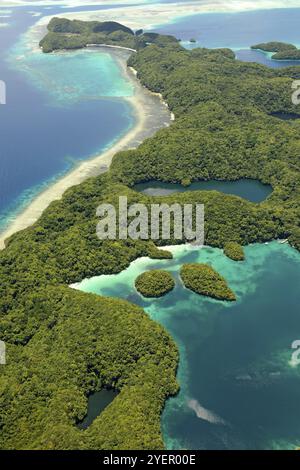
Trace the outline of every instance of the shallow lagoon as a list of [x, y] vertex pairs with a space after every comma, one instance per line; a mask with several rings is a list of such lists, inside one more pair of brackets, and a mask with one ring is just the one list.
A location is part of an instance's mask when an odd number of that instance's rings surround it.
[[[84, 291], [108, 296], [121, 297], [142, 306], [154, 320], [164, 325], [180, 347], [180, 366], [178, 374], [181, 390], [177, 397], [169, 399], [162, 417], [163, 434], [168, 449], [252, 449], [293, 448], [300, 444], [300, 410], [299, 406], [300, 366], [293, 368], [290, 364], [292, 354], [291, 343], [300, 337], [299, 295], [300, 273], [300, 254], [286, 244], [272, 243], [245, 247], [246, 262], [235, 262], [225, 257], [221, 250], [207, 247], [190, 249], [184, 246], [174, 248], [174, 259], [158, 261], [142, 258], [132, 263], [128, 269], [115, 276], [101, 276], [85, 280], [76, 287]], [[223, 275], [239, 298], [236, 303], [222, 302], [199, 296], [183, 288], [178, 276], [180, 265], [185, 262], [207, 262]], [[135, 291], [134, 282], [136, 276], [147, 269], [163, 268], [172, 272], [178, 282], [174, 291], [160, 299], [145, 300]]]
[[[224, 257], [220, 250], [207, 248], [198, 252], [177, 248], [174, 261], [138, 260], [125, 271], [114, 277], [106, 276], [82, 282], [81, 289], [117, 297], [121, 296], [144, 307], [150, 316], [164, 325], [176, 340], [182, 354], [178, 376], [181, 385], [181, 393], [168, 401], [162, 419], [164, 437], [168, 448], [293, 448], [300, 443], [299, 390], [300, 386], [299, 369], [290, 367], [291, 343], [300, 338], [299, 301], [299, 277], [300, 255], [287, 245], [280, 245], [275, 242], [268, 245], [254, 245], [246, 248], [246, 263], [236, 263]], [[43, 183], [63, 172], [77, 160], [99, 150], [129, 127], [128, 109], [117, 100], [99, 99], [93, 101], [71, 100], [63, 106], [58, 98], [65, 95], [58, 90], [50, 93], [27, 74], [8, 67], [4, 55], [33, 21], [26, 9], [18, 9], [8, 21], [14, 26], [0, 29], [2, 49], [0, 53], [1, 76], [9, 85], [9, 106], [1, 108], [1, 182], [0, 211], [10, 210], [28, 202]], [[287, 66], [286, 62], [271, 61], [266, 54], [246, 49], [253, 43], [276, 40], [298, 43], [300, 9], [225, 15], [203, 15], [179, 21], [160, 29], [188, 40], [194, 36], [205, 47], [230, 47], [243, 50], [237, 53], [241, 60], [255, 60], [271, 66]], [[133, 284], [134, 279], [142, 270], [162, 266], [176, 273], [182, 261], [208, 261], [227, 278], [230, 285], [238, 295], [238, 302], [233, 305], [202, 298], [183, 289], [179, 282], [175, 290], [162, 300], [146, 301], [136, 293]], [[50, 7], [42, 14], [55, 14], [58, 10]], [[108, 113], [105, 104], [110, 105], [111, 101], [110, 120], [106, 121]], [[66, 128], [65, 123], [72, 118], [72, 127]], [[93, 9], [89, 6], [81, 9]]]

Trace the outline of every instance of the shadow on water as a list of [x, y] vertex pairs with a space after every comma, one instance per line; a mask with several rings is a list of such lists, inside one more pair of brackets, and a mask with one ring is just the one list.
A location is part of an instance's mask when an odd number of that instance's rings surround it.
[[133, 189], [139, 192], [152, 196], [164, 196], [175, 193], [180, 192], [203, 190], [207, 191], [210, 190], [216, 190], [224, 193], [241, 197], [255, 203], [261, 202], [267, 198], [272, 192], [272, 186], [261, 183], [257, 180], [245, 179], [241, 179], [236, 181], [219, 181], [215, 180], [195, 182], [186, 187], [178, 183], [167, 183], [156, 181], [150, 181], [146, 183], [140, 183], [135, 185]]
[[92, 423], [101, 413], [114, 399], [118, 394], [117, 390], [109, 389], [103, 389], [99, 391], [92, 394], [88, 398], [88, 409], [86, 417], [82, 421], [77, 424], [78, 428], [84, 430], [88, 428]]

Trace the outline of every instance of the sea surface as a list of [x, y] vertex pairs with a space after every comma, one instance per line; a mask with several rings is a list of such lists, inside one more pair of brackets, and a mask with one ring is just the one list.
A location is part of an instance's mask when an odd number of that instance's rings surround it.
[[[246, 261], [241, 263], [232, 262], [218, 249], [187, 250], [183, 247], [176, 248], [173, 260], [156, 261], [143, 258], [135, 262], [125, 271], [115, 276], [104, 276], [82, 281], [80, 288], [84, 291], [124, 298], [142, 306], [154, 320], [159, 321], [173, 336], [180, 348], [180, 365], [178, 374], [181, 390], [177, 397], [168, 400], [162, 419], [164, 440], [169, 449], [229, 449], [294, 448], [300, 445], [300, 409], [299, 405], [300, 367], [292, 367], [292, 342], [300, 338], [299, 293], [300, 269], [300, 255], [287, 245], [274, 242], [267, 245], [246, 246]], [[0, 79], [7, 83], [7, 104], [0, 107], [0, 231], [46, 186], [70, 170], [83, 159], [89, 158], [110, 146], [134, 124], [134, 116], [125, 98], [132, 94], [131, 84], [125, 79], [117, 62], [107, 53], [79, 51], [66, 54], [44, 55], [35, 49], [27, 31], [42, 15], [54, 15], [63, 11], [102, 10], [99, 6], [62, 9], [58, 6], [36, 7], [33, 2], [29, 7], [0, 9]], [[259, 62], [271, 67], [283, 67], [291, 64], [271, 60], [270, 55], [248, 49], [254, 43], [276, 40], [299, 44], [300, 8], [239, 13], [219, 13], [180, 18], [167, 25], [158, 25], [157, 31], [176, 35], [186, 47], [195, 47], [188, 40], [196, 38], [196, 46], [233, 48], [238, 59]], [[179, 268], [182, 262], [209, 262], [225, 276], [238, 298], [236, 303], [219, 302], [199, 296], [183, 288], [178, 277]], [[175, 290], [162, 299], [145, 300], [134, 290], [134, 279], [141, 271], [162, 266], [173, 273], [177, 281]], [[112, 397], [99, 393], [90, 397], [89, 410], [84, 426], [88, 426]]]
[[[159, 261], [141, 258], [132, 263], [128, 269], [116, 275], [104, 275], [85, 280], [75, 286], [80, 290], [106, 296], [121, 297], [142, 306], [152, 319], [162, 324], [171, 334], [180, 347], [180, 366], [178, 376], [181, 389], [177, 396], [168, 400], [162, 418], [162, 427], [167, 449], [292, 449], [300, 445], [300, 409], [299, 405], [300, 367], [292, 366], [292, 343], [300, 338], [299, 293], [300, 277], [300, 254], [288, 245], [275, 242], [267, 244], [255, 244], [245, 248], [246, 262], [235, 262], [227, 258], [220, 249], [176, 247], [174, 251], [174, 259]], [[182, 263], [206, 262], [224, 276], [237, 296], [237, 303], [223, 302], [198, 295], [184, 288], [180, 280], [179, 271]], [[135, 290], [134, 281], [139, 274], [147, 270], [163, 268], [172, 273], [176, 280], [176, 289], [161, 299], [145, 299]]]
[[[33, 1], [32, 5], [15, 8], [0, 8], [0, 79], [7, 83], [7, 105], [0, 105], [0, 233], [38, 193], [76, 166], [80, 160], [92, 157], [109, 147], [133, 126], [135, 119], [131, 108], [125, 98], [133, 93], [131, 85], [123, 75], [119, 65], [110, 54], [97, 51], [80, 51], [43, 56], [28, 33], [30, 27], [43, 16], [66, 12], [117, 8], [121, 5], [88, 6], [65, 8], [61, 6], [35, 6]], [[172, 34], [183, 40], [182, 44], [187, 47], [203, 46], [208, 47], [232, 47], [239, 59], [260, 62], [272, 67], [286, 66], [290, 63], [271, 60], [270, 55], [249, 50], [249, 46], [260, 41], [279, 40], [300, 44], [299, 35], [300, 8], [276, 10], [261, 10], [244, 13], [220, 13], [196, 15], [189, 17], [178, 18], [170, 23], [158, 26], [157, 31]], [[189, 43], [190, 38], [196, 38], [196, 44]], [[164, 0], [165, 4], [173, 0]], [[152, 0], [151, 4], [160, 3]]]
[[[110, 146], [130, 129], [135, 121], [132, 109], [125, 98], [132, 95], [133, 89], [118, 63], [111, 54], [98, 51], [83, 51], [46, 55], [34, 48], [27, 30], [38, 19], [24, 9], [15, 9], [9, 18], [10, 26], [0, 28], [0, 79], [5, 81], [7, 90], [6, 105], [0, 105], [0, 231], [44, 188], [75, 167], [79, 161], [96, 155]], [[46, 14], [52, 11], [47, 9]]]

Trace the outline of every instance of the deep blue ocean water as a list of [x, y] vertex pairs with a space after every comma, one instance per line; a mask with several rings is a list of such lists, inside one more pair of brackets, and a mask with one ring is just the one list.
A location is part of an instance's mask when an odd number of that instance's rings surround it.
[[[37, 7], [33, 3], [29, 6], [6, 10], [9, 16], [0, 21], [8, 22], [10, 26], [0, 28], [0, 79], [7, 83], [7, 106], [0, 106], [0, 230], [44, 187], [74, 167], [78, 161], [94, 155], [110, 145], [132, 125], [134, 120], [131, 109], [121, 97], [130, 94], [130, 84], [124, 80], [112, 58], [98, 53], [92, 57], [82, 53], [69, 53], [67, 58], [35, 55], [26, 49], [26, 39], [23, 35], [39, 18], [32, 15], [32, 11], [40, 15], [54, 15], [63, 11], [102, 10], [103, 6], [87, 6], [63, 9], [57, 6]], [[189, 40], [192, 36], [197, 39], [196, 46], [234, 48], [239, 59], [261, 62], [273, 67], [285, 66], [290, 64], [270, 60], [268, 55], [247, 49], [251, 44], [262, 41], [279, 40], [300, 43], [298, 31], [300, 9], [257, 11], [243, 13], [194, 15], [194, 17], [179, 18], [173, 23], [161, 26], [157, 30], [161, 32], [174, 34], [182, 39], [185, 46], [190, 47]], [[172, 3], [172, 0], [165, 0], [164, 3]], [[121, 5], [115, 5], [110, 8], [116, 8]]]
[[190, 186], [185, 187], [180, 184], [172, 183], [165, 183], [157, 181], [150, 181], [146, 183], [139, 183], [134, 186], [134, 190], [153, 196], [163, 196], [178, 192], [196, 191], [201, 190], [209, 191], [213, 190], [222, 192], [226, 194], [235, 195], [256, 203], [262, 202], [264, 200], [272, 193], [272, 187], [269, 185], [265, 185], [256, 180], [245, 179], [234, 181], [219, 181], [215, 180], [194, 182]]
[[[25, 205], [47, 184], [74, 167], [79, 160], [98, 153], [127, 131], [134, 121], [131, 108], [122, 97], [132, 95], [131, 85], [123, 76], [118, 64], [112, 59], [111, 55], [98, 52], [84, 54], [82, 51], [69, 54], [64, 57], [57, 55], [46, 56], [41, 53], [32, 53], [25, 44], [26, 39], [22, 34], [37, 20], [24, 9], [15, 11], [9, 20], [11, 26], [0, 29], [0, 41], [2, 46], [0, 56], [0, 79], [6, 81], [7, 91], [7, 105], [0, 105], [0, 229], [4, 228], [10, 218]], [[46, 10], [47, 16], [51, 10]]]
[[[179, 18], [171, 24], [167, 25], [162, 25], [156, 28], [157, 32], [172, 34], [183, 41], [183, 45], [188, 48], [197, 47], [206, 47], [211, 48], [226, 47], [234, 49], [238, 59], [246, 61], [255, 61], [271, 67], [285, 67], [289, 65], [295, 65], [296, 61], [292, 62], [283, 62], [271, 60], [268, 55], [257, 51], [249, 51], [249, 47], [255, 44], [263, 42], [276, 41], [290, 42], [296, 45], [300, 45], [300, 36], [299, 32], [300, 16], [300, 8], [294, 9], [258, 10], [248, 12], [226, 13], [214, 13], [200, 14], [183, 18]], [[192, 38], [198, 41], [194, 44], [188, 43]], [[296, 64], [300, 65], [300, 60]]]
[[[227, 258], [221, 250], [207, 247], [202, 249], [181, 247], [174, 248], [174, 260], [159, 261], [141, 258], [132, 263], [129, 268], [116, 275], [104, 275], [85, 280], [75, 286], [82, 291], [126, 299], [143, 307], [152, 319], [162, 324], [172, 335], [180, 349], [180, 365], [178, 375], [181, 390], [177, 396], [168, 400], [162, 418], [162, 427], [166, 446], [170, 449], [294, 449], [300, 445], [300, 409], [299, 405], [300, 367], [292, 367], [292, 343], [300, 337], [299, 294], [300, 272], [300, 254], [286, 244], [275, 243], [251, 245], [245, 248], [246, 258], [245, 262], [235, 262]], [[182, 263], [208, 263], [224, 276], [237, 296], [237, 302], [222, 302], [198, 295], [184, 288], [178, 274]], [[135, 290], [134, 283], [137, 276], [148, 269], [164, 269], [172, 273], [176, 281], [176, 287], [172, 292], [159, 299], [145, 299]]]

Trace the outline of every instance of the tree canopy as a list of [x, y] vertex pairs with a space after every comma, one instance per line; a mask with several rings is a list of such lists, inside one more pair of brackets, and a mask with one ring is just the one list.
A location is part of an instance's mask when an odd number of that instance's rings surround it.
[[[160, 425], [160, 415], [167, 397], [177, 392], [176, 372], [178, 361], [178, 349], [168, 333], [134, 305], [124, 301], [78, 292], [67, 285], [95, 275], [119, 273], [139, 256], [172, 257], [149, 240], [99, 240], [96, 235], [96, 208], [102, 203], [116, 204], [120, 195], [128, 197], [128, 204], [141, 202], [147, 205], [159, 202], [205, 204], [205, 244], [222, 248], [230, 241], [242, 245], [286, 237], [290, 244], [300, 250], [300, 163], [299, 120], [280, 120], [273, 113], [300, 113], [300, 107], [291, 103], [291, 81], [300, 78], [300, 66], [274, 70], [258, 64], [238, 62], [229, 49], [212, 50], [199, 48], [192, 51], [184, 50], [178, 42], [159, 36], [147, 37], [147, 44], [130, 57], [128, 64], [136, 69], [141, 83], [154, 92], [162, 94], [176, 118], [169, 128], [162, 129], [135, 149], [118, 152], [109, 171], [68, 190], [61, 199], [52, 202], [33, 226], [13, 235], [0, 255], [0, 338], [6, 342], [8, 364], [0, 369], [0, 449], [74, 448], [115, 449], [157, 449], [163, 447]], [[173, 182], [205, 180], [211, 179], [235, 180], [240, 178], [252, 178], [271, 185], [274, 191], [266, 200], [258, 204], [215, 191], [189, 191], [158, 198], [133, 191], [134, 184], [154, 180]], [[88, 394], [105, 386], [115, 388], [121, 392], [85, 432], [75, 426], [85, 414]], [[231, 297], [223, 279], [209, 268], [185, 267], [186, 283], [205, 280], [209, 294]], [[171, 239], [156, 241], [159, 247], [177, 242]], [[120, 30], [108, 33], [128, 34], [131, 39], [142, 38]], [[57, 38], [63, 33], [49, 30]], [[214, 285], [219, 286], [220, 292], [214, 292]], [[71, 32], [73, 38], [82, 33]], [[59, 23], [54, 23], [54, 29], [60, 28]]]
[[175, 284], [174, 280], [172, 276], [169, 272], [161, 270], [151, 270], [146, 272], [142, 273], [136, 278], [135, 282], [135, 286], [138, 292], [142, 294], [145, 297], [160, 297], [167, 294], [169, 292], [174, 288]]
[[235, 242], [227, 242], [224, 246], [224, 254], [228, 257], [235, 261], [243, 261], [245, 258], [243, 247], [239, 244]]

